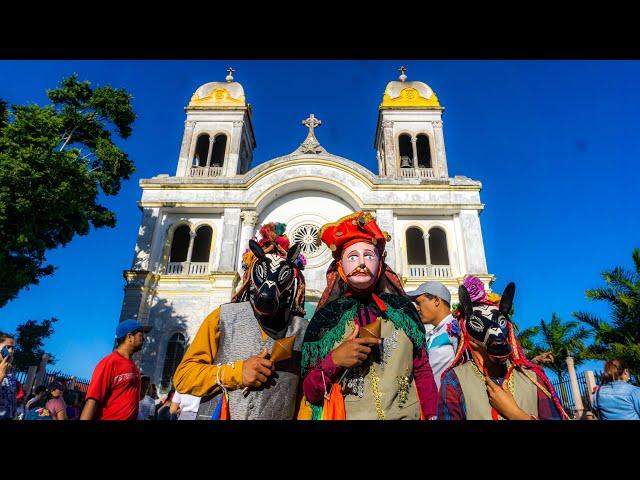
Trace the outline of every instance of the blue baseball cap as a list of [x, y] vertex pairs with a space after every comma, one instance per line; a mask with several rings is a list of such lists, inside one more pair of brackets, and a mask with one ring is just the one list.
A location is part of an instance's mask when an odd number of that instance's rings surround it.
[[124, 337], [128, 334], [138, 330], [142, 331], [146, 333], [151, 330], [151, 326], [146, 326], [135, 320], [129, 319], [119, 323], [116, 329], [116, 339], [120, 339]]

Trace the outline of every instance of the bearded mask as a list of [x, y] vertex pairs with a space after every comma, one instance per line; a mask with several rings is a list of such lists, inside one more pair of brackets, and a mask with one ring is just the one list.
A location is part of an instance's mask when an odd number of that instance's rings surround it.
[[276, 315], [279, 311], [285, 308], [292, 309], [300, 284], [300, 273], [298, 268], [294, 263], [300, 253], [301, 245], [297, 242], [289, 248], [286, 258], [277, 254], [265, 253], [261, 246], [254, 240], [250, 240], [249, 244], [251, 252], [255, 255], [256, 259], [251, 268], [250, 279], [249, 300], [255, 312], [261, 316], [268, 317]]
[[477, 303], [473, 305], [468, 291], [462, 284], [459, 288], [460, 309], [464, 317], [466, 330], [471, 338], [483, 345], [489, 355], [499, 362], [505, 362], [512, 352], [508, 337], [509, 313], [511, 309], [515, 292], [515, 284], [511, 281], [506, 287], [501, 298], [499, 306]]

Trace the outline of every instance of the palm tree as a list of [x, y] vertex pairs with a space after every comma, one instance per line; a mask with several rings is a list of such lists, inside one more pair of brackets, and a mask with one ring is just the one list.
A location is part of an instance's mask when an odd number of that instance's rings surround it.
[[595, 315], [582, 311], [572, 313], [575, 318], [591, 327], [595, 335], [594, 344], [588, 349], [587, 358], [610, 360], [608, 359], [619, 358], [626, 362], [630, 369], [636, 372], [640, 371], [640, 248], [634, 248], [632, 255], [635, 271], [630, 271], [620, 267], [601, 273], [607, 286], [587, 290], [586, 295], [589, 300], [604, 301], [611, 306], [611, 316], [610, 321], [605, 321]]
[[533, 326], [522, 331], [517, 334], [518, 341], [523, 350], [523, 351], [527, 358], [531, 359], [538, 355], [542, 352], [539, 346], [536, 345], [534, 339], [540, 332], [540, 326]]
[[[579, 321], [569, 321], [565, 322], [553, 312], [549, 324], [542, 320], [539, 327], [532, 327], [522, 332], [519, 337], [520, 345], [530, 351], [529, 356], [550, 351], [554, 360], [544, 365], [555, 373], [560, 379], [567, 371], [566, 357], [573, 356], [576, 367], [584, 361], [584, 353], [587, 348], [585, 342], [591, 335], [590, 331], [580, 326]], [[536, 343], [533, 339], [538, 333], [541, 337], [541, 343]], [[523, 343], [521, 337], [526, 333], [524, 341], [528, 343], [528, 349]]]

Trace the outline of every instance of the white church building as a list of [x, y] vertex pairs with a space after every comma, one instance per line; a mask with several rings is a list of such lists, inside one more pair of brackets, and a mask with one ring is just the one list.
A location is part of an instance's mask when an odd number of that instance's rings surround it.
[[251, 110], [242, 85], [234, 80], [231, 68], [225, 81], [204, 84], [195, 91], [187, 107], [184, 133], [175, 175], [162, 174], [140, 181], [142, 196], [139, 206], [142, 216], [132, 266], [123, 273], [126, 280], [121, 319], [134, 318], [153, 327], [141, 356], [140, 367], [164, 393], [169, 389], [173, 372], [204, 318], [219, 305], [229, 301], [239, 284], [242, 273], [241, 256], [262, 223], [274, 221], [286, 223], [289, 239], [302, 242], [307, 264], [304, 273], [307, 284], [306, 310], [310, 319], [325, 284], [325, 273], [331, 261], [331, 252], [318, 240], [319, 227], [361, 209], [374, 213], [381, 228], [392, 236], [387, 245], [387, 262], [399, 275], [409, 291], [428, 279], [443, 282], [457, 301], [457, 289], [466, 274], [478, 275], [489, 289], [494, 277], [488, 273], [479, 216], [484, 207], [480, 200], [481, 183], [463, 176], [449, 177], [442, 121], [443, 108], [433, 90], [421, 81], [408, 81], [403, 67], [399, 80], [389, 82], [382, 95], [373, 144], [379, 170], [375, 173], [348, 159], [325, 151], [315, 133], [322, 122], [311, 114], [302, 123], [306, 137], [295, 151], [252, 167], [253, 153], [256, 146]]

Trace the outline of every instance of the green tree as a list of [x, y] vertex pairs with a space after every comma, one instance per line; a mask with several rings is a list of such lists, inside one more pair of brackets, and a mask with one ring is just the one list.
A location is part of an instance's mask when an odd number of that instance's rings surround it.
[[[567, 371], [566, 357], [573, 356], [576, 367], [585, 360], [586, 342], [591, 334], [589, 330], [580, 326], [580, 322], [572, 320], [566, 322], [553, 312], [551, 319], [548, 323], [541, 319], [540, 325], [523, 331], [520, 335], [527, 333], [525, 340], [534, 355], [550, 351], [554, 361], [543, 364], [561, 378]], [[541, 338], [539, 344], [534, 340], [537, 335]]]
[[586, 295], [589, 300], [602, 301], [609, 304], [611, 312], [610, 321], [605, 321], [597, 316], [584, 311], [574, 312], [574, 317], [588, 325], [594, 331], [594, 342], [587, 351], [589, 358], [608, 360], [615, 358], [619, 358], [626, 362], [630, 369], [634, 372], [640, 372], [640, 248], [635, 248], [632, 253], [632, 258], [635, 271], [631, 271], [618, 266], [609, 271], [602, 272], [602, 276], [605, 282], [605, 286], [587, 290]]
[[540, 326], [533, 326], [522, 331], [517, 334], [518, 341], [524, 352], [526, 356], [530, 359], [542, 353], [540, 347], [535, 344], [534, 338], [539, 334], [540, 330]]
[[[19, 371], [26, 371], [29, 366], [39, 365], [43, 354], [45, 353], [43, 349], [43, 341], [51, 336], [54, 333], [53, 324], [59, 320], [54, 317], [50, 319], [46, 319], [41, 322], [30, 320], [17, 326], [16, 332], [14, 358], [14, 364]], [[55, 360], [54, 356], [49, 354], [48, 364], [54, 364]]]
[[37, 283], [41, 277], [52, 274], [56, 267], [46, 263], [45, 252], [50, 249], [66, 245], [76, 235], [86, 235], [91, 227], [114, 227], [116, 222], [115, 214], [97, 201], [98, 194], [114, 195], [118, 193], [122, 180], [127, 180], [135, 170], [132, 160], [113, 142], [114, 135], [124, 139], [129, 137], [135, 116], [131, 104], [131, 95], [124, 90], [106, 86], [93, 89], [88, 81], [79, 82], [75, 74], [62, 81], [58, 88], [46, 92], [52, 104], [44, 107], [33, 105], [7, 107], [6, 102], [0, 101], [0, 308], [15, 297], [21, 289]]

